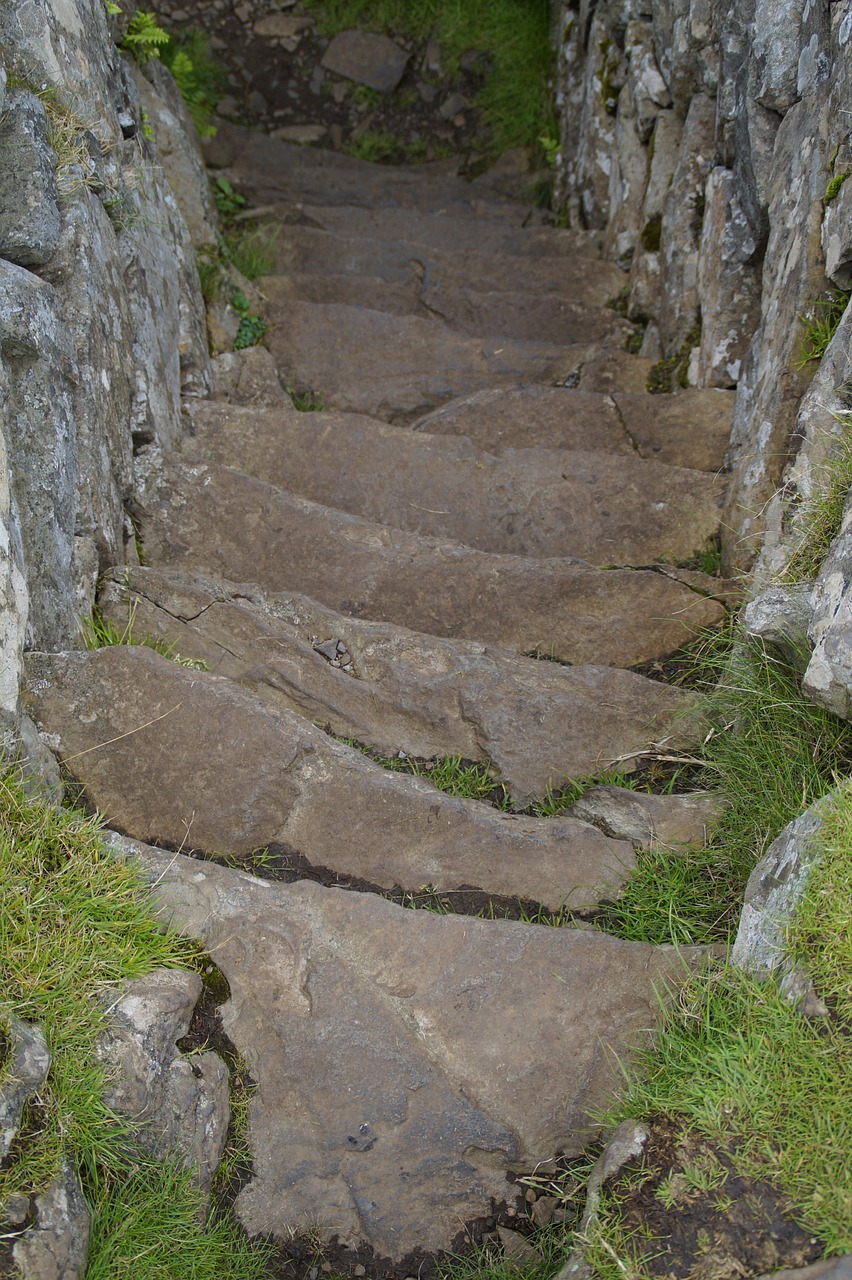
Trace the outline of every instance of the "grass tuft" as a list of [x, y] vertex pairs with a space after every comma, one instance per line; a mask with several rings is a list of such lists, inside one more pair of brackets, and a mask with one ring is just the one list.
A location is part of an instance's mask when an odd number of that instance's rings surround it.
[[832, 452], [815, 480], [812, 492], [796, 514], [796, 524], [802, 531], [800, 539], [789, 559], [781, 576], [782, 581], [794, 583], [809, 581], [816, 577], [834, 538], [840, 529], [844, 507], [852, 483], [852, 419], [846, 414], [836, 417], [846, 428], [842, 435], [832, 439]]
[[173, 643], [145, 634], [141, 639], [134, 634], [135, 603], [130, 607], [127, 624], [121, 632], [109, 619], [104, 618], [99, 609], [95, 608], [89, 618], [84, 621], [82, 629], [83, 640], [87, 649], [92, 650], [123, 645], [146, 647], [181, 666], [194, 670], [204, 671], [208, 670], [208, 664], [202, 660], [182, 657]]
[[850, 293], [837, 290], [811, 303], [805, 312], [798, 313], [798, 317], [803, 327], [800, 343], [800, 356], [793, 366], [800, 371], [819, 363], [826, 351], [838, 328], [850, 298]]
[[307, 9], [319, 11], [321, 32], [326, 35], [359, 26], [423, 40], [434, 32], [440, 41], [445, 67], [450, 76], [457, 74], [462, 55], [473, 50], [484, 54], [487, 71], [477, 102], [491, 131], [491, 150], [495, 155], [512, 147], [527, 146], [534, 148], [544, 163], [548, 157], [539, 139], [556, 137], [550, 91], [553, 68], [553, 53], [550, 40], [550, 6], [546, 0], [408, 0], [308, 0]]

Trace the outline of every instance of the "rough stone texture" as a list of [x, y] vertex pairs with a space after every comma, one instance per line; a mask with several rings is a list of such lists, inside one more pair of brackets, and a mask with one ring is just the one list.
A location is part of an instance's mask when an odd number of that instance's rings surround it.
[[278, 405], [290, 406], [292, 401], [282, 387], [271, 355], [264, 347], [257, 346], [238, 351], [223, 353], [211, 362], [212, 399], [231, 404], [273, 406]]
[[684, 467], [715, 472], [723, 470], [729, 439], [734, 397], [731, 393], [697, 389], [684, 389], [672, 395], [654, 395], [618, 390], [612, 397], [626, 429], [641, 457], [656, 460], [670, 467]]
[[[618, 941], [601, 934], [413, 912], [372, 897], [302, 882], [285, 887], [123, 842], [124, 849], [139, 854], [160, 911], [214, 953], [230, 984], [231, 999], [222, 1009], [223, 1024], [258, 1082], [249, 1117], [255, 1176], [237, 1199], [237, 1212], [250, 1233], [269, 1231], [284, 1237], [289, 1226], [314, 1224], [348, 1244], [366, 1238], [380, 1255], [397, 1259], [416, 1249], [448, 1249], [466, 1222], [507, 1198], [506, 1168], [527, 1168], [559, 1151], [577, 1155], [592, 1131], [588, 1115], [622, 1083], [619, 1067], [659, 1020], [658, 985], [677, 981], [698, 955]], [[540, 975], [534, 984], [519, 981], [520, 972]], [[543, 1065], [561, 1062], [556, 1073]]]
[[539, 560], [491, 554], [373, 524], [292, 495], [215, 465], [161, 468], [150, 477], [144, 493], [146, 559], [148, 563], [207, 572], [235, 582], [254, 581], [269, 591], [297, 591], [347, 614], [407, 626], [430, 634], [496, 642], [522, 652], [538, 651], [571, 663], [594, 661], [616, 666], [631, 666], [676, 650], [698, 629], [720, 621], [722, 608], [661, 574], [649, 571], [597, 570], [580, 560]]
[[198, 1172], [199, 1185], [208, 1190], [221, 1157], [230, 1118], [228, 1071], [222, 1059], [214, 1052], [194, 1053], [191, 1059], [179, 1054], [176, 1042], [187, 1033], [203, 984], [195, 972], [161, 969], [123, 986], [118, 998], [111, 1001], [107, 1028], [100, 1035], [95, 1053], [106, 1065], [109, 1083], [104, 1099], [111, 1109], [132, 1123], [137, 1141], [156, 1158], [180, 1155]]
[[58, 200], [59, 196], [55, 172], [56, 157], [50, 145], [47, 117], [43, 103], [29, 91], [17, 89], [8, 94], [0, 121], [0, 256], [23, 266], [41, 266], [51, 258], [58, 244], [61, 222]]
[[622, 85], [619, 97], [615, 128], [613, 163], [610, 178], [609, 208], [611, 212], [603, 242], [603, 249], [607, 256], [621, 262], [628, 261], [642, 227], [642, 208], [646, 177], [646, 153], [639, 135], [639, 125], [629, 84]]
[[22, 1280], [85, 1280], [90, 1230], [90, 1215], [77, 1174], [69, 1164], [64, 1164], [62, 1171], [46, 1190], [35, 1197], [33, 1208], [33, 1223], [15, 1241], [12, 1247], [12, 1257]]
[[758, 245], [737, 199], [733, 175], [730, 170], [718, 167], [711, 171], [705, 187], [705, 206], [698, 261], [698, 286], [702, 323], [698, 368], [698, 384], [709, 387], [734, 387], [737, 383], [750, 336], [756, 328], [760, 317], [760, 272], [755, 262]]
[[35, 1094], [44, 1083], [50, 1066], [51, 1056], [43, 1033], [38, 1025], [23, 1022], [12, 1013], [4, 1015], [5, 1033], [9, 1042], [8, 1060], [4, 1063], [2, 1085], [0, 1089], [0, 1160], [5, 1160], [19, 1129], [23, 1109], [29, 1098]]
[[715, 152], [715, 101], [700, 93], [691, 100], [683, 130], [678, 159], [662, 213], [661, 238], [662, 268], [666, 284], [658, 314], [659, 331], [664, 355], [669, 356], [677, 352], [695, 324], [699, 314], [698, 265], [702, 221], [701, 212], [705, 183], [712, 166]]
[[636, 130], [642, 143], [648, 142], [661, 110], [671, 107], [671, 94], [657, 64], [653, 40], [653, 25], [647, 21], [635, 19], [628, 23], [625, 33], [625, 47], [628, 57], [628, 81], [632, 102], [636, 115]]
[[806, 1267], [785, 1269], [781, 1270], [759, 1277], [759, 1280], [852, 1280], [852, 1254], [823, 1260]]
[[[714, 476], [628, 456], [547, 450], [504, 450], [501, 458], [479, 451], [464, 437], [433, 436], [356, 416], [198, 403], [190, 408], [191, 435], [183, 451], [242, 472], [340, 510], [415, 533], [444, 538], [492, 553], [540, 557], [576, 556], [592, 563], [650, 564], [657, 560], [682, 561], [697, 553], [716, 532], [724, 484]], [[392, 482], [388, 482], [386, 463], [393, 456]], [[336, 440], [345, 441], [342, 466]]]
[[762, 318], [749, 350], [738, 390], [732, 432], [731, 460], [733, 475], [731, 495], [725, 514], [728, 548], [727, 567], [748, 566], [754, 559], [762, 526], [762, 509], [779, 483], [800, 400], [807, 384], [806, 374], [795, 368], [801, 328], [796, 316], [825, 289], [820, 240], [822, 204], [826, 178], [822, 150], [810, 102], [800, 102], [790, 109], [782, 121], [777, 135], [769, 203], [770, 231], [763, 271]]
[[428, 883], [438, 890], [474, 885], [499, 895], [529, 899], [552, 906], [590, 904], [618, 887], [634, 865], [633, 848], [573, 819], [548, 822], [506, 814], [476, 802], [453, 799], [421, 779], [385, 771], [352, 748], [340, 744], [284, 708], [267, 705], [218, 676], [187, 670], [143, 647], [126, 646], [70, 655], [29, 655], [26, 706], [50, 742], [80, 780], [93, 803], [122, 830], [138, 839], [243, 857], [270, 845], [283, 845], [314, 866], [389, 889], [396, 885], [414, 891]]
[[811, 590], [808, 585], [796, 585], [771, 587], [761, 592], [747, 603], [743, 616], [743, 626], [747, 633], [779, 651], [793, 668], [802, 671], [807, 664], [813, 647], [807, 632], [812, 619]]
[[[490, 762], [515, 799], [525, 803], [572, 777], [587, 776], [614, 764], [630, 769], [634, 753], [664, 741], [667, 750], [691, 747], [704, 732], [694, 697], [630, 672], [597, 666], [570, 667], [518, 657], [495, 646], [430, 637], [390, 625], [346, 618], [302, 596], [267, 596], [256, 588], [209, 582], [141, 567], [110, 578], [102, 598], [103, 613], [122, 631], [130, 624], [135, 635], [152, 635], [174, 645], [181, 656], [206, 661], [211, 670], [248, 688], [265, 702], [285, 707], [392, 756], [401, 750], [414, 758], [453, 755]], [[333, 643], [335, 666], [316, 646]], [[348, 664], [337, 658], [336, 644], [342, 643]]]
[[578, 818], [594, 825], [612, 837], [632, 840], [635, 846], [647, 849], [703, 848], [707, 843], [709, 834], [721, 816], [725, 805], [720, 796], [708, 793], [661, 796], [614, 786], [598, 786], [590, 789], [571, 807], [570, 812]]
[[397, 317], [361, 308], [296, 302], [287, 306], [288, 326], [276, 325], [266, 341], [285, 379], [322, 390], [324, 400], [332, 407], [383, 417], [415, 415], [440, 402], [500, 381], [528, 379], [532, 381], [558, 380], [560, 368], [570, 361], [566, 348], [553, 344], [496, 338], [478, 339], [456, 334], [439, 321], [420, 317]]
[[398, 85], [405, 71], [410, 55], [390, 38], [374, 33], [348, 29], [334, 37], [323, 55], [321, 65], [327, 70], [384, 93], [392, 92]]
[[212, 248], [217, 244], [217, 219], [194, 124], [188, 108], [169, 71], [158, 58], [151, 58], [142, 69], [134, 64], [133, 73], [141, 102], [148, 116], [149, 126], [155, 131], [157, 155], [169, 186], [177, 202], [195, 249]]
[[818, 576], [810, 602], [812, 610], [809, 632], [813, 645], [813, 651], [803, 678], [803, 691], [809, 698], [844, 718], [852, 716], [852, 590], [849, 583], [852, 578], [852, 508], [847, 500], [840, 529]]
[[446, 285], [431, 286], [427, 283], [421, 292], [421, 301], [430, 314], [440, 317], [452, 328], [468, 334], [481, 336], [496, 335], [516, 339], [545, 341], [564, 345], [605, 342], [615, 345], [624, 342], [630, 331], [629, 326], [611, 309], [600, 306], [593, 307], [556, 292], [543, 293], [520, 291], [507, 292], [502, 284], [500, 289], [491, 291]]
[[534, 385], [515, 388], [488, 388], [445, 404], [414, 423], [412, 429], [429, 433], [466, 436], [480, 448], [499, 456], [506, 449], [536, 448], [574, 450], [584, 449], [593, 438], [596, 450], [624, 454], [631, 452], [631, 444], [613, 400], [608, 395]]
[[825, 799], [812, 806], [787, 826], [772, 843], [749, 877], [737, 934], [731, 954], [732, 963], [763, 978], [789, 962], [785, 943], [786, 933], [792, 917], [804, 894], [810, 870], [820, 857], [819, 834], [826, 806], [831, 799]]

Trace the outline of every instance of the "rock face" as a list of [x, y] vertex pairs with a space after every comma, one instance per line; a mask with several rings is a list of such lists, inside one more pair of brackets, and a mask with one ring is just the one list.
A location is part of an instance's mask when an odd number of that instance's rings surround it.
[[718, 12], [714, 6], [654, 4], [647, 13], [612, 0], [595, 8], [592, 20], [578, 20], [573, 5], [557, 4], [560, 56], [558, 92], [561, 109], [560, 194], [572, 225], [602, 228], [606, 254], [630, 266], [628, 315], [647, 324], [644, 353], [683, 360], [682, 375], [699, 387], [737, 387], [730, 464], [733, 478], [723, 523], [727, 567], [750, 568], [759, 550], [766, 509], [803, 434], [795, 419], [809, 380], [800, 366], [801, 315], [823, 297], [830, 284], [848, 287], [850, 185], [844, 184], [827, 199], [827, 183], [849, 170], [850, 26], [843, 6], [819, 12], [811, 6], [741, 3]]
[[[281, 1231], [283, 1223], [314, 1225], [350, 1244], [367, 1239], [379, 1255], [397, 1260], [416, 1249], [450, 1248], [464, 1223], [512, 1197], [505, 1172], [560, 1150], [571, 1157], [593, 1130], [588, 1116], [615, 1088], [619, 1065], [645, 1038], [660, 1016], [656, 987], [681, 981], [698, 955], [617, 941], [599, 934], [409, 912], [374, 896], [322, 889], [306, 882], [280, 888], [239, 873], [125, 843], [124, 850], [140, 857], [160, 912], [215, 953], [232, 991], [222, 1022], [259, 1083], [250, 1116], [255, 1175], [238, 1197], [237, 1212], [250, 1233]], [[540, 975], [532, 986], [521, 976]], [[544, 1066], [559, 1060], [558, 1073]]]

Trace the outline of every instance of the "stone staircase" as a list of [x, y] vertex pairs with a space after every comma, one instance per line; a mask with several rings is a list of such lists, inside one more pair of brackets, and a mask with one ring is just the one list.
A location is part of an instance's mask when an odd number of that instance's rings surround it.
[[[186, 433], [179, 453], [140, 457], [142, 564], [109, 573], [101, 597], [104, 616], [182, 660], [142, 645], [29, 657], [27, 707], [89, 797], [147, 868], [161, 911], [203, 942], [231, 987], [219, 1016], [257, 1084], [249, 1118], [253, 1169], [235, 1204], [246, 1229], [281, 1239], [315, 1227], [358, 1261], [370, 1251], [404, 1277], [425, 1253], [450, 1248], [518, 1208], [510, 1175], [581, 1151], [595, 1131], [589, 1114], [617, 1089], [623, 1064], [659, 1022], [658, 992], [676, 985], [703, 957], [608, 937], [589, 921], [637, 865], [636, 797], [610, 795], [594, 826], [595, 805], [548, 820], [447, 796], [422, 778], [387, 771], [342, 739], [426, 760], [450, 754], [491, 765], [517, 810], [577, 777], [696, 747], [704, 730], [693, 695], [629, 669], [661, 661], [724, 614], [725, 583], [686, 566], [718, 532], [730, 395], [694, 390], [663, 398], [643, 391], [649, 363], [625, 353], [626, 325], [605, 302], [621, 288], [621, 272], [598, 259], [594, 235], [552, 228], [518, 199], [510, 167], [469, 183], [445, 163], [393, 170], [223, 126], [209, 158], [281, 230], [277, 274], [260, 283], [269, 301], [266, 348], [219, 358], [214, 398], [186, 401]], [[572, 913], [572, 928], [408, 910], [380, 894], [405, 898], [426, 888]], [[707, 811], [700, 797], [655, 797], [647, 839], [702, 840]], [[318, 392], [325, 410], [300, 414], [283, 387]]]

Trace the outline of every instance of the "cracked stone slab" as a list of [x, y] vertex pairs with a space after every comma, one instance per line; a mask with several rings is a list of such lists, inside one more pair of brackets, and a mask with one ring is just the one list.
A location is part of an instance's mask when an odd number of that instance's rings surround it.
[[285, 709], [266, 705], [225, 678], [186, 669], [143, 646], [121, 646], [89, 652], [28, 657], [26, 702], [47, 740], [84, 787], [90, 800], [119, 830], [149, 842], [241, 857], [277, 844], [317, 867], [388, 889], [477, 887], [493, 894], [536, 901], [557, 909], [562, 904], [589, 905], [616, 891], [635, 864], [634, 848], [574, 819], [543, 820], [502, 813], [488, 805], [445, 795], [422, 779], [389, 772]]
[[498, 643], [521, 652], [535, 651], [571, 663], [631, 666], [669, 654], [687, 642], [697, 630], [720, 622], [725, 613], [719, 604], [660, 573], [647, 570], [599, 570], [580, 560], [499, 556], [371, 523], [314, 503], [215, 464], [168, 465], [153, 470], [141, 495], [146, 562], [185, 571], [196, 570], [235, 582], [255, 582], [268, 591], [305, 594], [342, 613], [400, 625], [428, 634]]
[[292, 1227], [317, 1226], [346, 1245], [367, 1241], [380, 1256], [400, 1260], [414, 1251], [449, 1249], [468, 1220], [487, 1214], [512, 1194], [505, 1175], [561, 1153], [576, 1156], [595, 1131], [589, 1113], [620, 1091], [622, 1065], [647, 1040], [662, 1017], [658, 991], [678, 986], [701, 953], [624, 942], [599, 933], [409, 911], [375, 897], [301, 882], [286, 887], [115, 839], [124, 856], [139, 857], [159, 912], [214, 953], [230, 985], [231, 999], [221, 1009], [223, 1024], [259, 1084], [249, 1112], [254, 1176], [235, 1202], [238, 1215], [250, 1234], [269, 1232], [285, 1239]]
[[616, 391], [613, 398], [629, 435], [635, 441], [640, 456], [673, 466], [715, 472], [724, 468], [728, 448], [736, 393], [725, 390], [690, 388], [671, 395], [653, 395], [644, 392]]
[[498, 338], [475, 338], [454, 332], [438, 319], [416, 316], [394, 316], [360, 307], [293, 302], [286, 306], [286, 323], [272, 323], [265, 342], [286, 382], [315, 388], [330, 407], [389, 418], [417, 414], [445, 400], [498, 382], [526, 378], [532, 381], [558, 380], [560, 369], [570, 362], [570, 348], [550, 343]]
[[192, 437], [184, 442], [184, 452], [245, 473], [329, 506], [383, 524], [495, 553], [539, 557], [575, 556], [590, 563], [645, 565], [661, 560], [677, 563], [700, 551], [717, 532], [724, 484], [706, 473], [667, 466], [630, 455], [539, 449], [507, 450], [500, 458], [476, 448], [466, 437], [434, 436], [358, 416], [222, 405], [198, 401], [186, 407]]
[[569, 810], [573, 815], [596, 826], [610, 836], [631, 840], [638, 847], [645, 849], [673, 849], [691, 847], [704, 848], [709, 834], [724, 812], [724, 801], [720, 795], [699, 792], [681, 795], [658, 795], [607, 785], [590, 788]]
[[[149, 635], [172, 645], [182, 657], [205, 661], [211, 670], [250, 689], [265, 702], [285, 707], [342, 736], [351, 736], [391, 756], [400, 751], [419, 758], [449, 755], [491, 763], [515, 800], [525, 803], [573, 777], [587, 776], [619, 762], [619, 768], [632, 768], [631, 754], [664, 742], [666, 750], [690, 748], [704, 735], [696, 697], [634, 673], [593, 665], [567, 667], [517, 656], [494, 645], [428, 636], [386, 624], [345, 617], [303, 596], [271, 596], [250, 585], [233, 585], [146, 567], [114, 572], [106, 581], [100, 608], [121, 633], [130, 624], [137, 635]], [[338, 659], [338, 646], [343, 643], [357, 678], [347, 678]]]
[[612, 397], [607, 395], [539, 385], [524, 385], [516, 387], [494, 387], [484, 389], [446, 403], [413, 423], [411, 429], [435, 435], [465, 436], [480, 448], [499, 456], [507, 449], [537, 448], [567, 450], [583, 450], [594, 440], [594, 450], [629, 455], [634, 451]]

